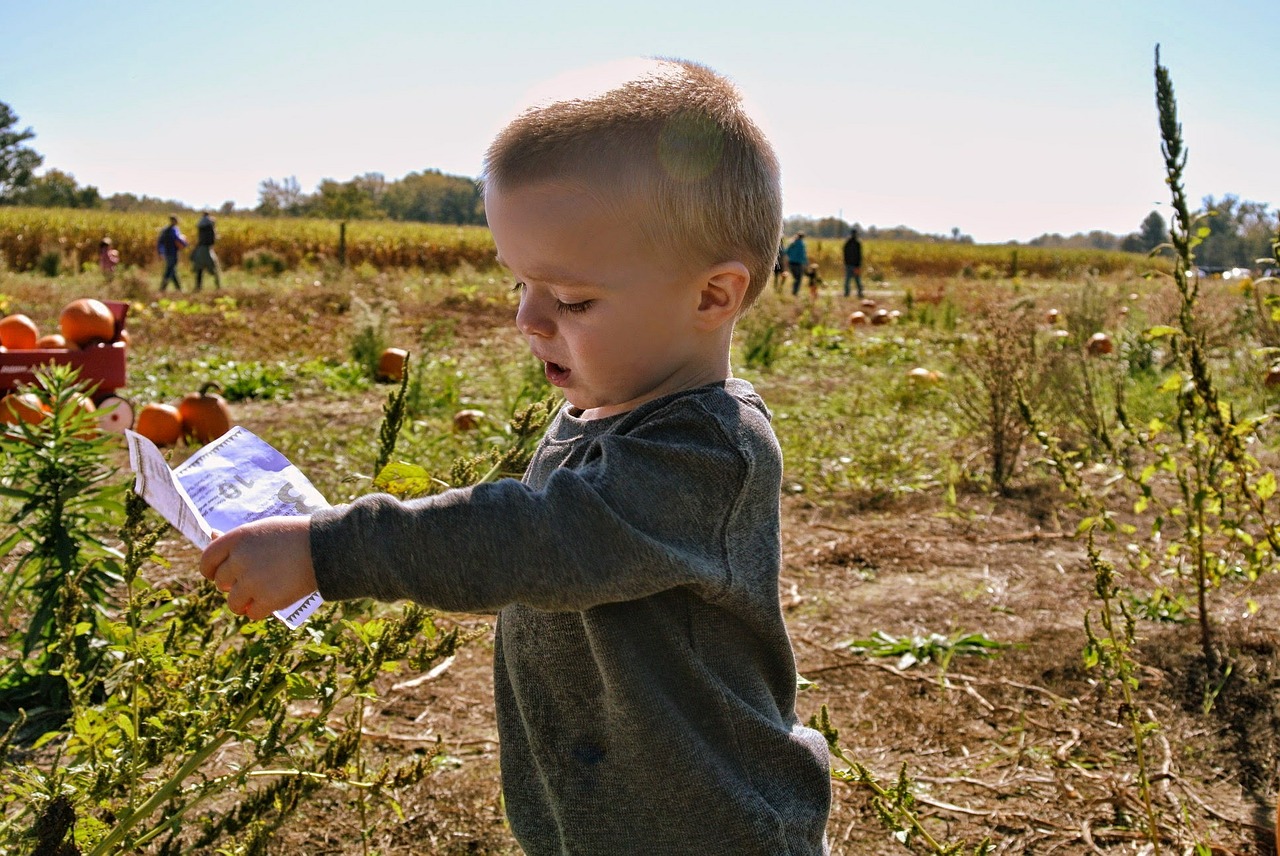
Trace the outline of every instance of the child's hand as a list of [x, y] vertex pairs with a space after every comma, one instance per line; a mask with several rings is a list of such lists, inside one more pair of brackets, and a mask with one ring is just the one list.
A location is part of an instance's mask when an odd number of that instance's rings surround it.
[[227, 595], [228, 608], [234, 613], [258, 620], [294, 603], [317, 589], [310, 551], [309, 517], [274, 517], [248, 523], [215, 538], [203, 552], [200, 564], [201, 573]]

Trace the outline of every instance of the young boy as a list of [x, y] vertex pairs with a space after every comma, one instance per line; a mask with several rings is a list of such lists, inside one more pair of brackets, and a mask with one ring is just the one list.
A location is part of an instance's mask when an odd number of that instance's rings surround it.
[[780, 455], [765, 406], [747, 383], [731, 377], [729, 358], [733, 323], [766, 284], [779, 241], [781, 212], [778, 166], [769, 144], [746, 114], [732, 85], [703, 66], [663, 60], [652, 71], [598, 97], [560, 102], [522, 114], [499, 135], [486, 156], [485, 207], [500, 259], [519, 283], [517, 327], [566, 399], [521, 481], [503, 480], [404, 503], [380, 494], [306, 518], [277, 518], [248, 524], [218, 538], [205, 550], [200, 569], [226, 593], [231, 611], [260, 619], [317, 588], [325, 598], [409, 599], [440, 609], [499, 612], [495, 644], [495, 689], [504, 797], [512, 832], [529, 854], [823, 854], [830, 795], [826, 744], [794, 715], [796, 671], [778, 600]]

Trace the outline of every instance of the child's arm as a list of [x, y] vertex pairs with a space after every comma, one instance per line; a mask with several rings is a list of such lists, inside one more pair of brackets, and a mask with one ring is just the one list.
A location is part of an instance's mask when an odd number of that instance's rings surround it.
[[226, 594], [228, 607], [232, 612], [254, 619], [262, 619], [314, 592], [317, 588], [310, 550], [310, 518], [302, 516], [268, 518], [248, 523], [214, 539], [202, 553], [200, 572]]

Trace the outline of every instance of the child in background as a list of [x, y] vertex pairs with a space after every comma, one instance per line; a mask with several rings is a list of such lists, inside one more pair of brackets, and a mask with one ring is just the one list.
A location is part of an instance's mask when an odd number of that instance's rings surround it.
[[114, 246], [111, 237], [104, 237], [100, 243], [98, 251], [98, 261], [105, 280], [109, 282], [113, 279], [115, 270], [120, 261], [120, 254]]
[[615, 90], [530, 110], [503, 130], [486, 154], [485, 208], [501, 263], [511, 270], [520, 293], [516, 326], [568, 403], [554, 418], [525, 475], [406, 502], [375, 494], [307, 518], [273, 518], [244, 525], [212, 541], [202, 557], [200, 571], [226, 593], [231, 611], [258, 619], [316, 589], [327, 599], [410, 599], [433, 608], [497, 613], [495, 689], [505, 807], [513, 834], [528, 854], [687, 854], [736, 856], [823, 853], [830, 792], [827, 748], [821, 735], [796, 721], [796, 668], [779, 603], [781, 456], [764, 404], [749, 384], [730, 375], [730, 348], [733, 325], [769, 280], [781, 230], [779, 171], [773, 151], [724, 77], [691, 62], [662, 60]]

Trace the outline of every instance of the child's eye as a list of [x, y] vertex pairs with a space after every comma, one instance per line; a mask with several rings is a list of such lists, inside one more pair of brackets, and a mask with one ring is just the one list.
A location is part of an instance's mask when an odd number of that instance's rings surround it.
[[574, 303], [566, 303], [558, 301], [556, 306], [557, 312], [564, 313], [580, 313], [584, 312], [593, 304], [594, 300], [587, 300]]

